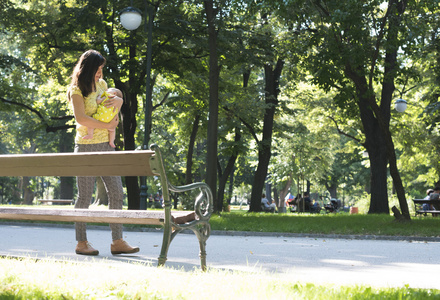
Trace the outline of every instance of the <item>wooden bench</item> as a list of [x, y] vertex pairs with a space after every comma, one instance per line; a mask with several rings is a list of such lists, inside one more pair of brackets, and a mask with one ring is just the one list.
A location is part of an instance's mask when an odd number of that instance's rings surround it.
[[41, 204], [58, 204], [65, 205], [72, 204], [73, 202], [73, 200], [69, 199], [38, 199], [37, 201]]
[[[43, 208], [32, 208], [0, 207], [0, 219], [51, 221], [103, 223], [138, 224], [159, 225], [163, 226], [163, 239], [161, 251], [158, 260], [158, 266], [162, 265], [166, 262], [169, 246], [174, 237], [180, 232], [186, 229], [192, 230], [195, 234], [199, 241], [201, 266], [204, 271], [206, 267], [206, 242], [210, 234], [210, 226], [209, 222], [213, 207], [211, 190], [206, 183], [198, 183], [182, 186], [173, 186], [167, 178], [160, 150], [156, 145], [151, 145], [150, 150], [134, 151], [100, 152], [80, 153], [60, 153], [9, 155], [0, 155], [0, 176], [96, 176], [106, 175], [111, 176], [158, 176], [160, 179], [164, 204], [163, 211], [129, 210], [107, 210], [71, 209], [67, 208], [59, 209], [51, 207]], [[172, 205], [170, 198], [170, 192], [187, 192], [192, 190], [198, 190], [200, 194], [195, 198], [194, 211], [171, 211]]]
[[[432, 216], [436, 216], [440, 215], [440, 210], [438, 210], [440, 207], [440, 200], [435, 200], [417, 199], [413, 199], [415, 210], [415, 215], [424, 214], [422, 215], [427, 216], [427, 214], [432, 214]], [[430, 210], [432, 209], [426, 210], [425, 210], [421, 207], [426, 203], [432, 205], [438, 209], [434, 210]]]

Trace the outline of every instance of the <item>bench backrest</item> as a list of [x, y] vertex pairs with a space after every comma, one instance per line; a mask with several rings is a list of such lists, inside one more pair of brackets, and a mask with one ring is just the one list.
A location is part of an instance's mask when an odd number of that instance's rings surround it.
[[148, 150], [140, 151], [91, 152], [75, 153], [58, 153], [9, 155], [0, 155], [0, 176], [4, 177], [9, 176], [64, 176], [68, 177], [73, 176], [100, 176], [104, 175], [109, 176], [159, 176], [160, 170], [156, 170], [154, 162], [155, 152]]
[[428, 203], [434, 205], [440, 205], [440, 200], [434, 200], [418, 199], [413, 199], [413, 201], [415, 204], [419, 204]]
[[[159, 176], [166, 211], [171, 207], [169, 191], [178, 189], [169, 183], [165, 170], [160, 149], [154, 144], [150, 146], [150, 150], [126, 151], [96, 152], [64, 153], [22, 154], [0, 155], [0, 177], [29, 176], [27, 177], [40, 176], [59, 176], [64, 177], [87, 176]], [[168, 210], [166, 218], [170, 218], [170, 214]], [[210, 197], [209, 201], [213, 201]]]

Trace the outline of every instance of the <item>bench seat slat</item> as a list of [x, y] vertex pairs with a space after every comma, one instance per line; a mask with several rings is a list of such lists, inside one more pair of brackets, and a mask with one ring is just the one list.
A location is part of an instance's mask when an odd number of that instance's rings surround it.
[[418, 199], [413, 199], [413, 202], [416, 204], [430, 203], [433, 204], [440, 204], [440, 200], [434, 200]]
[[[28, 208], [0, 207], [0, 219], [30, 220], [41, 221], [79, 222], [94, 223], [108, 223], [131, 224], [158, 225], [163, 225], [165, 215], [164, 211], [127, 210], [102, 210], [80, 209], [54, 209]], [[193, 213], [192, 211], [173, 211], [172, 216], [179, 219], [189, 219]]]
[[440, 210], [417, 210], [416, 213], [423, 214], [425, 213], [440, 214]]
[[15, 155], [0, 155], [0, 176], [73, 176], [152, 176], [157, 174], [151, 171], [149, 158], [155, 155], [154, 151], [146, 150], [141, 151], [88, 152], [78, 153], [61, 153], [39, 154]]
[[68, 204], [72, 204], [73, 202], [73, 200], [71, 199], [38, 199], [37, 201], [41, 203], [47, 203]]

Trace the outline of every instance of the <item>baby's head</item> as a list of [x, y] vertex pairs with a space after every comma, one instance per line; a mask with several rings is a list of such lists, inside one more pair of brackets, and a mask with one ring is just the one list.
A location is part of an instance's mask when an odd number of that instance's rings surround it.
[[122, 98], [122, 93], [119, 89], [113, 88], [108, 88], [107, 91], [108, 93], [119, 97]]

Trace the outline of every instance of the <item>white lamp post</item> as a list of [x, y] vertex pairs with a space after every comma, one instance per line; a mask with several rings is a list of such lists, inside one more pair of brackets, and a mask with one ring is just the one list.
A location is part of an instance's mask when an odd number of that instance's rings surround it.
[[[148, 17], [148, 29], [147, 50], [146, 81], [146, 90], [145, 113], [144, 121], [145, 123], [145, 127], [143, 147], [144, 150], [148, 149], [150, 125], [150, 119], [151, 93], [150, 86], [151, 78], [152, 44], [153, 15], [154, 11], [149, 5], [149, 1], [145, 1], [145, 17]], [[138, 28], [142, 21], [142, 14], [139, 9], [132, 7], [127, 7], [120, 12], [120, 21], [123, 27], [129, 30], [134, 30]], [[141, 177], [140, 209], [146, 209], [147, 193], [148, 188], [146, 184], [146, 177]], [[147, 31], [147, 22], [145, 22], [145, 31]]]
[[402, 113], [406, 110], [407, 106], [407, 101], [403, 99], [400, 98], [395, 101], [395, 108], [398, 112]]

